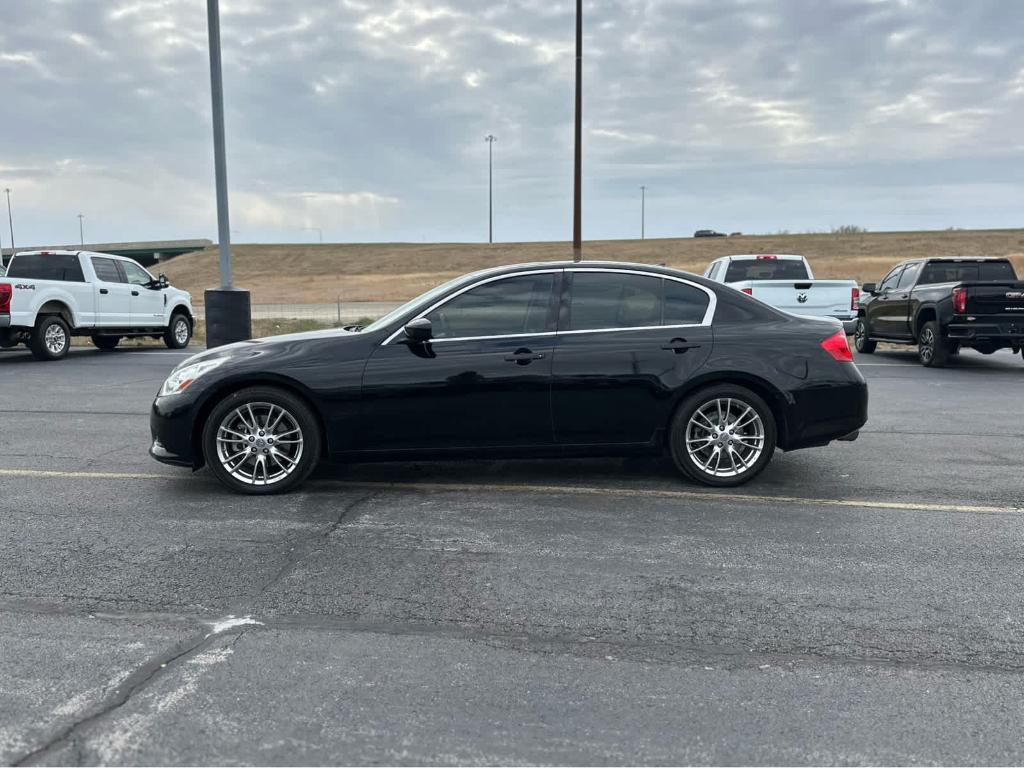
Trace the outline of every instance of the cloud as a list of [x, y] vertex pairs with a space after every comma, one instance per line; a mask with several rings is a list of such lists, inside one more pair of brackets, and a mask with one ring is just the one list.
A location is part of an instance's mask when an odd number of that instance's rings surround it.
[[[762, 0], [590, 0], [586, 1], [584, 232], [592, 238], [635, 236], [637, 186], [648, 185], [648, 234], [670, 236], [706, 226], [747, 231], [826, 228], [839, 217], [872, 227], [1019, 226], [1020, 195], [1010, 180], [1022, 173], [1020, 126], [1024, 120], [1024, 20], [1009, 2], [965, 6], [955, 0], [928, 2], [837, 0], [797, 3]], [[232, 218], [242, 240], [295, 240], [295, 227], [320, 227], [331, 240], [480, 240], [486, 236], [487, 147], [482, 137], [494, 132], [495, 226], [500, 240], [567, 238], [571, 230], [573, 3], [527, 0], [485, 5], [473, 0], [307, 0], [222, 0], [222, 26]], [[5, 24], [0, 30], [0, 73], [5, 83], [5, 119], [0, 125], [0, 183], [13, 188], [21, 239], [49, 243], [83, 211], [99, 240], [215, 234], [205, 3], [199, 0], [4, 0]]]

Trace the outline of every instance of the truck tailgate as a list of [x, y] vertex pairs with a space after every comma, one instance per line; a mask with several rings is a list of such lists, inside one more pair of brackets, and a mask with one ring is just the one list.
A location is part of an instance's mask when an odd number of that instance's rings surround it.
[[739, 288], [749, 288], [752, 296], [785, 311], [799, 314], [818, 315], [849, 314], [851, 310], [852, 289], [858, 287], [854, 281], [846, 280], [814, 280], [796, 281], [774, 280], [756, 280], [735, 284]]
[[1024, 281], [1007, 282], [978, 282], [962, 283], [958, 286], [966, 289], [966, 314], [970, 315], [987, 316], [1004, 315], [1008, 320], [1019, 319], [1024, 326]]

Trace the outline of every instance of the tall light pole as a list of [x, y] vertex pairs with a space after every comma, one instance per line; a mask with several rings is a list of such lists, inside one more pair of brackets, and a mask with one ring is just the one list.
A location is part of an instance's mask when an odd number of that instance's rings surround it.
[[7, 199], [7, 205], [9, 218], [9, 222], [11, 242], [11, 255], [14, 256], [15, 245], [13, 229], [13, 221], [11, 205], [11, 188], [5, 188], [5, 191]]
[[80, 245], [84, 246], [84, 223], [83, 225], [84, 215], [80, 213], [76, 216], [79, 220], [80, 228]]
[[574, 263], [582, 260], [581, 222], [581, 147], [582, 133], [581, 129], [582, 113], [582, 48], [583, 44], [582, 25], [582, 0], [576, 0], [576, 37], [575, 78], [575, 137], [574, 160], [574, 204], [573, 227], [573, 245]]
[[488, 143], [489, 157], [489, 244], [493, 244], [493, 144], [497, 138], [492, 134], [488, 134], [484, 140]]
[[641, 185], [641, 240], [645, 240], [645, 197], [646, 187], [645, 185]]
[[251, 306], [248, 292], [235, 290], [232, 283], [229, 216], [227, 182], [219, 12], [219, 0], [207, 0], [212, 113], [218, 228], [218, 243], [220, 267], [220, 290], [209, 289], [205, 293], [207, 332], [207, 347], [213, 347], [251, 338]]
[[303, 231], [314, 231], [318, 233], [319, 243], [322, 244], [323, 242], [323, 238], [322, 229], [319, 227], [305, 227]]

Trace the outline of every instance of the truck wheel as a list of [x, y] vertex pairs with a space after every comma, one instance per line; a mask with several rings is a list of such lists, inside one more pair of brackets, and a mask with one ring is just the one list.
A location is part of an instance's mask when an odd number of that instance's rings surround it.
[[168, 327], [163, 336], [164, 344], [171, 349], [182, 349], [187, 347], [190, 341], [192, 334], [192, 324], [186, 315], [182, 314], [175, 314], [172, 317]]
[[858, 352], [864, 354], [873, 354], [876, 348], [877, 343], [869, 338], [868, 330], [865, 318], [861, 317], [856, 322], [854, 337], [855, 347]]
[[70, 331], [68, 326], [60, 316], [48, 315], [39, 319], [33, 332], [28, 346], [36, 360], [49, 361], [60, 360], [66, 356], [70, 345]]
[[919, 360], [925, 367], [943, 367], [947, 363], [949, 354], [946, 344], [941, 337], [941, 333], [937, 321], [929, 321], [924, 324], [918, 338], [918, 352]]
[[121, 340], [121, 336], [92, 336], [91, 341], [98, 349], [105, 350], [112, 350], [116, 348]]

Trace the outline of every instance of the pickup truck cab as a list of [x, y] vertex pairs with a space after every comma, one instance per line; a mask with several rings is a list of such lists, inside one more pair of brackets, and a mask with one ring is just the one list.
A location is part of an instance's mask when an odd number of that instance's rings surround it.
[[874, 353], [877, 342], [917, 344], [920, 363], [930, 367], [941, 367], [963, 347], [971, 347], [986, 355], [1007, 347], [1018, 353], [1024, 346], [1024, 283], [1018, 279], [1011, 262], [1006, 259], [962, 258], [931, 258], [905, 261], [892, 268], [879, 284], [869, 283], [864, 284], [855, 333], [855, 347], [863, 354]]
[[854, 332], [860, 289], [855, 280], [815, 280], [810, 265], [803, 256], [787, 254], [727, 255], [711, 262], [704, 274], [706, 278], [729, 285], [776, 308], [793, 314], [817, 317], [828, 317], [840, 320], [848, 336]]
[[99, 349], [112, 350], [123, 337], [161, 337], [169, 348], [180, 349], [186, 347], [191, 339], [194, 317], [189, 293], [169, 287], [164, 276], [155, 277], [131, 258], [86, 251], [33, 251], [17, 253], [8, 264], [6, 276], [0, 279], [0, 348], [9, 348], [23, 342], [38, 360], [58, 360], [67, 354], [72, 336], [89, 336]]

